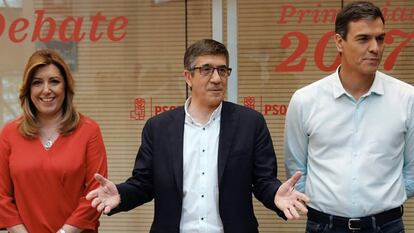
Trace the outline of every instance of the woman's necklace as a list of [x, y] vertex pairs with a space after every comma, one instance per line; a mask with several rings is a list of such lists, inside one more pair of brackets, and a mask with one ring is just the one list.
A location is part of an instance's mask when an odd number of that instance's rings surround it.
[[45, 144], [44, 145], [45, 149], [48, 150], [50, 149], [53, 144], [52, 138], [48, 138]]
[[[59, 136], [58, 127], [58, 122], [56, 122], [56, 120], [51, 121], [49, 119], [48, 121], [44, 121], [44, 123], [41, 127], [40, 129], [42, 137], [41, 138], [42, 143], [45, 149], [48, 150], [51, 148], [54, 142], [57, 138]], [[46, 141], [43, 140], [47, 139], [46, 140]]]
[[44, 148], [47, 150], [49, 150], [52, 146], [55, 140], [58, 136], [58, 133], [57, 132], [53, 132], [49, 137], [45, 137], [47, 138], [46, 142], [43, 143]]

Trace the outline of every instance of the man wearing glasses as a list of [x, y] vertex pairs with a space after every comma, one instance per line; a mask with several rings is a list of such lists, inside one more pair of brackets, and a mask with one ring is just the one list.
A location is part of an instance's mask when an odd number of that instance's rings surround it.
[[229, 55], [225, 46], [217, 41], [206, 39], [195, 42], [185, 52], [183, 76], [192, 93], [183, 106], [156, 116], [148, 120], [143, 129], [141, 146], [138, 152], [132, 176], [126, 182], [116, 185], [99, 175], [95, 176], [102, 186], [86, 196], [98, 210], [110, 215], [122, 211], [127, 211], [154, 199], [155, 209], [151, 232], [176, 233], [202, 232], [207, 233], [251, 233], [258, 232], [258, 224], [253, 212], [252, 193], [268, 208], [284, 218], [295, 219], [299, 218], [298, 211], [307, 212], [305, 205], [309, 200], [306, 196], [293, 188], [301, 174], [297, 173], [289, 180], [282, 184], [276, 177], [277, 170], [275, 154], [270, 134], [262, 115], [256, 111], [224, 101], [227, 80], [231, 72], [229, 66]]

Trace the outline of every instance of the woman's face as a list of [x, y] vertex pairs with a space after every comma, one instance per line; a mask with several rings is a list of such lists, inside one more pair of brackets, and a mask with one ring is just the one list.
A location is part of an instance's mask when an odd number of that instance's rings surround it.
[[56, 118], [61, 116], [62, 110], [62, 105], [64, 101], [65, 97], [65, 84], [64, 79], [61, 74], [58, 68], [53, 64], [51, 64], [38, 68], [34, 75], [30, 85], [30, 94], [31, 100], [36, 108], [37, 112], [37, 117], [48, 119]]

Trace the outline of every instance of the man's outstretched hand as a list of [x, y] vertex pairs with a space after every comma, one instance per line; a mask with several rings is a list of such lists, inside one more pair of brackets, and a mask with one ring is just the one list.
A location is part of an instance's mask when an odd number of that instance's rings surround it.
[[96, 208], [99, 212], [103, 211], [104, 214], [108, 214], [111, 210], [117, 207], [120, 203], [120, 196], [118, 191], [114, 183], [100, 175], [101, 174], [95, 174], [95, 179], [101, 184], [98, 188], [91, 191], [86, 195], [86, 199], [88, 200], [92, 200], [91, 207]]
[[296, 172], [294, 175], [280, 186], [275, 196], [274, 201], [275, 205], [281, 210], [283, 211], [287, 219], [291, 220], [292, 219], [299, 219], [300, 215], [299, 215], [298, 211], [306, 214], [307, 210], [306, 206], [310, 199], [304, 194], [300, 192], [295, 189], [295, 185], [302, 175], [301, 172]]

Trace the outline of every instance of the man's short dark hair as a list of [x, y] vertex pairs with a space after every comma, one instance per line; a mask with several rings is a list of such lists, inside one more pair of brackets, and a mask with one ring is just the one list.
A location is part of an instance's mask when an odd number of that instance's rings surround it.
[[227, 67], [229, 64], [229, 54], [227, 48], [221, 43], [211, 39], [203, 39], [198, 41], [197, 41], [190, 46], [186, 51], [184, 57], [184, 68], [188, 70], [192, 70], [194, 68], [196, 59], [197, 57], [205, 55], [222, 55], [226, 57], [226, 61]]
[[382, 21], [385, 25], [384, 17], [380, 9], [371, 2], [363, 1], [358, 1], [354, 2], [348, 4], [337, 14], [335, 24], [335, 32], [341, 36], [345, 41], [348, 31], [349, 23], [355, 21], [362, 20], [360, 19], [367, 20], [375, 20], [380, 17]]

